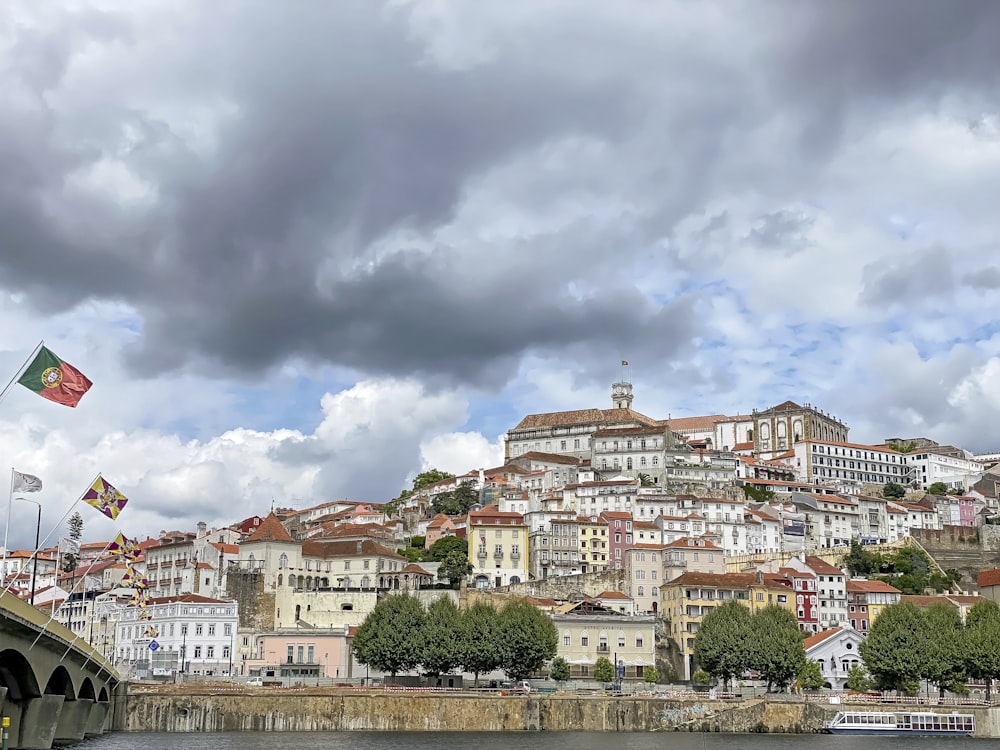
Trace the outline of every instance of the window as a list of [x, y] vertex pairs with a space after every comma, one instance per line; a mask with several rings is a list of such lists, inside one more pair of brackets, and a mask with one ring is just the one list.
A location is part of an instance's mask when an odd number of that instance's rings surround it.
[[214, 657], [214, 646], [209, 645], [211, 646], [207, 646], [206, 651], [206, 658], [211, 659], [215, 658]]
[[224, 635], [227, 636], [231, 636], [232, 634], [232, 625], [227, 623], [228, 624], [224, 624]]
[[589, 646], [589, 637], [587, 633], [583, 633], [581, 636], [580, 644], [583, 648]]
[[196, 624], [195, 627], [195, 635], [200, 637], [203, 633], [203, 625], [201, 624]]
[[644, 643], [643, 636], [641, 635], [637, 635], [635, 641], [636, 648], [642, 648], [644, 647]]
[[563, 637], [563, 645], [566, 646], [570, 646], [571, 644], [571, 636], [569, 632], [564, 632]]
[[279, 558], [279, 562], [278, 566], [280, 570], [288, 567], [288, 558], [287, 554], [282, 553]]
[[208, 626], [208, 636], [215, 636], [215, 633], [216, 627], [213, 623]]
[[624, 648], [626, 644], [626, 637], [624, 632], [620, 631], [618, 634], [618, 648]]
[[202, 657], [202, 646], [199, 645], [194, 647], [194, 658], [198, 659]]

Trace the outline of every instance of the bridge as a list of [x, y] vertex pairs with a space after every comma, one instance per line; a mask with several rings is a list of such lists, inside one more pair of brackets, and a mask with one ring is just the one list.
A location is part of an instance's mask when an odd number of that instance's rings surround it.
[[0, 595], [0, 710], [4, 719], [9, 719], [7, 748], [47, 749], [56, 744], [64, 744], [102, 733], [111, 726], [115, 693], [120, 676], [100, 652], [43, 613], [9, 593]]

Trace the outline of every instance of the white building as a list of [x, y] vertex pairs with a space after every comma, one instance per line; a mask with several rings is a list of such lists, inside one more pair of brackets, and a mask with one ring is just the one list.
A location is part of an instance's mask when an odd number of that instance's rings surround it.
[[971, 453], [963, 451], [961, 456], [936, 452], [932, 449], [921, 449], [906, 455], [906, 460], [913, 471], [912, 481], [917, 482], [920, 488], [925, 490], [932, 484], [942, 481], [948, 488], [964, 492], [981, 479], [985, 470], [985, 464], [973, 457]]
[[863, 663], [859, 652], [861, 643], [866, 639], [858, 631], [848, 628], [836, 627], [827, 629], [806, 638], [803, 643], [806, 654], [806, 658], [818, 662], [826, 687], [838, 690], [846, 689], [846, 683], [849, 670], [853, 667]]
[[[237, 602], [211, 598], [193, 594], [151, 599], [145, 608], [127, 606], [119, 612], [115, 648], [115, 662], [120, 672], [139, 677], [169, 677], [178, 672], [200, 676], [229, 675], [233, 673], [233, 656], [238, 619]], [[141, 619], [145, 613], [150, 619]]]
[[908, 456], [883, 445], [872, 445], [816, 440], [804, 440], [793, 445], [794, 465], [799, 480], [811, 484], [835, 484], [841, 491], [860, 492], [864, 484], [883, 485], [889, 482], [905, 485], [911, 480], [911, 469], [908, 463]]

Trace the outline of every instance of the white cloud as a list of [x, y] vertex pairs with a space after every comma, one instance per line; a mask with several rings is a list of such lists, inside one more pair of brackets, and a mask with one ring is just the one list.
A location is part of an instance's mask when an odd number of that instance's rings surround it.
[[422, 469], [436, 468], [454, 474], [461, 474], [473, 469], [488, 469], [502, 464], [504, 447], [502, 436], [491, 442], [479, 432], [453, 432], [433, 436], [421, 445]]

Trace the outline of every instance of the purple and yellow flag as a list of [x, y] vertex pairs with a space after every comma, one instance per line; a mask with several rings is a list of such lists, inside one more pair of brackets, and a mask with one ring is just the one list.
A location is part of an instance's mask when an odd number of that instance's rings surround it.
[[129, 500], [111, 484], [98, 475], [98, 477], [84, 495], [82, 500], [113, 520], [118, 516]]

